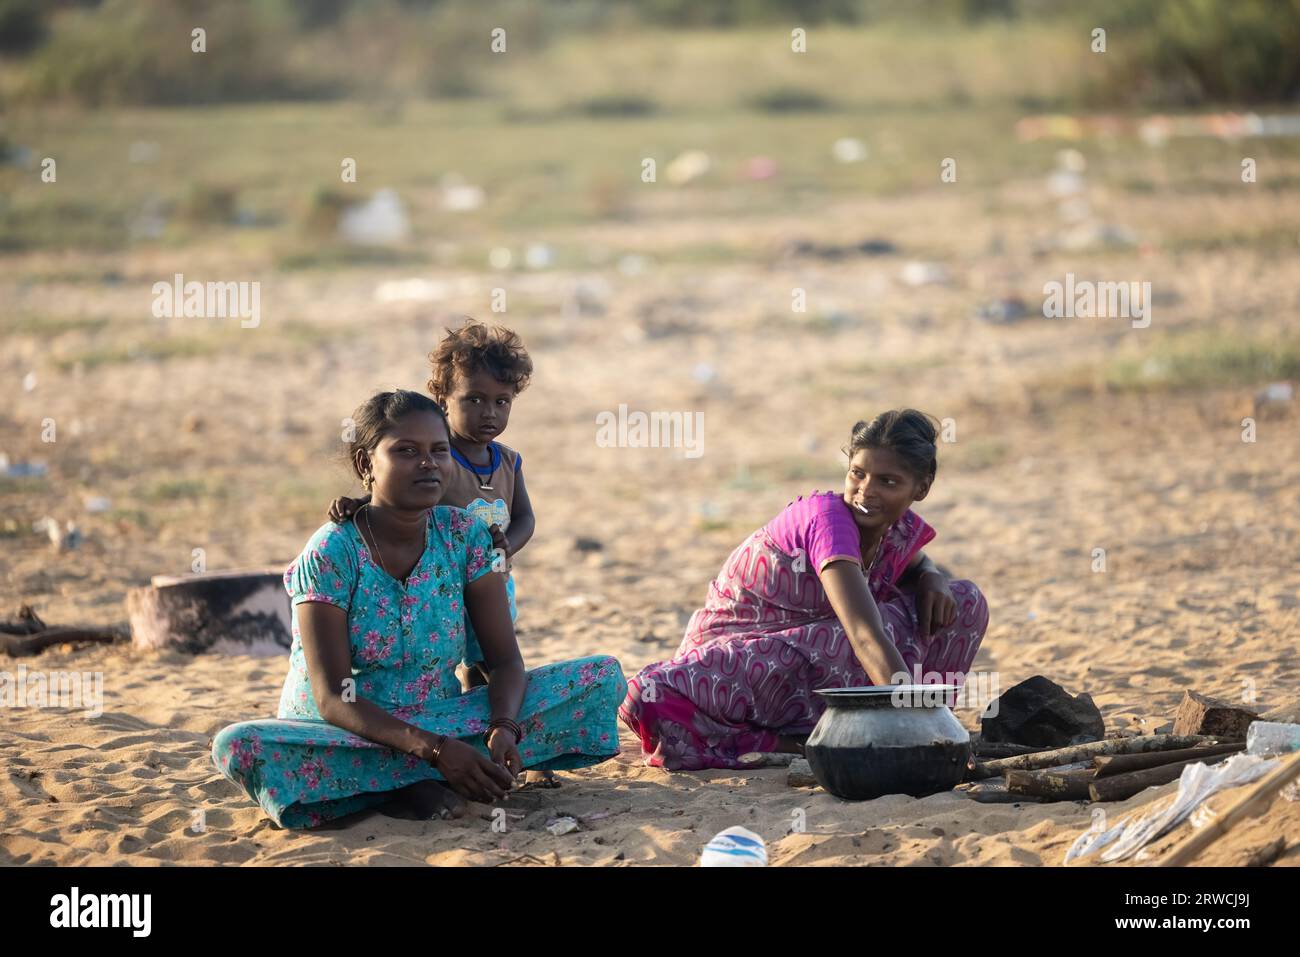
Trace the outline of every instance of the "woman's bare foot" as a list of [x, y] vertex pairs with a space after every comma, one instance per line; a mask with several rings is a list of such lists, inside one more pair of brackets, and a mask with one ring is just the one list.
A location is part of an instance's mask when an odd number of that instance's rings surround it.
[[437, 817], [444, 819], [462, 817], [469, 810], [466, 801], [449, 788], [435, 781], [425, 780], [399, 789], [393, 793], [391, 800], [380, 808], [382, 814], [390, 817], [409, 820], [427, 820]]

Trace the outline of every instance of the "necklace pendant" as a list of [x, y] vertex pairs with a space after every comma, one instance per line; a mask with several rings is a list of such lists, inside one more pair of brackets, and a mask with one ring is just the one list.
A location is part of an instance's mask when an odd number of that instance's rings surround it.
[[481, 490], [494, 490], [494, 487], [488, 484], [484, 484], [481, 480], [478, 487]]

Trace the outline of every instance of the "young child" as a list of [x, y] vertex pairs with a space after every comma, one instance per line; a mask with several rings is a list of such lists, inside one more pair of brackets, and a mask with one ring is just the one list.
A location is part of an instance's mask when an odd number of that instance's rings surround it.
[[[535, 521], [521, 469], [522, 455], [495, 440], [506, 430], [514, 398], [527, 387], [534, 367], [519, 335], [503, 326], [489, 327], [470, 318], [458, 330], [449, 330], [430, 357], [431, 375], [426, 386], [436, 402], [446, 410], [451, 432], [451, 452], [456, 467], [446, 479], [441, 504], [464, 508], [483, 519], [492, 533], [499, 569], [507, 573], [506, 585], [512, 623], [516, 618], [515, 585], [509, 561], [533, 536]], [[486, 683], [481, 650], [467, 616], [467, 653], [458, 674], [466, 691]], [[330, 506], [329, 519], [340, 523], [348, 521], [369, 496], [356, 500], [341, 496]]]

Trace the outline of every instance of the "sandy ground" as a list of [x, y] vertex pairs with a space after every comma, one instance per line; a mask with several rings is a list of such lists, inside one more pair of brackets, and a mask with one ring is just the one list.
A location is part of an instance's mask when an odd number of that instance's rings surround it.
[[[1258, 330], [1294, 316], [1294, 283], [1267, 251], [1143, 252], [1139, 271], [1166, 295], [1150, 331], [1103, 318], [988, 326], [970, 314], [988, 296], [1019, 291], [1035, 309], [1042, 285], [1078, 262], [1029, 256], [1032, 215], [993, 230], [973, 200], [923, 195], [909, 202], [844, 206], [818, 226], [819, 241], [891, 235], [904, 250], [921, 243], [951, 271], [949, 285], [913, 289], [898, 281], [904, 257], [734, 263], [619, 273], [511, 275], [511, 323], [530, 343], [538, 369], [502, 440], [522, 451], [539, 531], [517, 560], [521, 645], [529, 663], [613, 652], [628, 674], [669, 654], [730, 548], [797, 494], [841, 485], [840, 448], [854, 420], [906, 403], [955, 420], [958, 441], [942, 447], [937, 489], [918, 509], [940, 532], [929, 553], [986, 590], [993, 618], [974, 668], [997, 673], [1002, 689], [1036, 673], [1094, 697], [1111, 729], [1154, 731], [1166, 724], [1186, 688], [1237, 699], [1249, 691], [1261, 710], [1300, 701], [1297, 534], [1300, 529], [1300, 467], [1294, 409], [1260, 420], [1258, 442], [1240, 441], [1253, 388], [1111, 394], [1093, 391], [1072, 372], [1144, 344], [1143, 335], [1195, 329]], [[159, 252], [104, 258], [117, 281], [22, 284], [18, 271], [60, 268], [31, 256], [0, 273], [0, 293], [34, 310], [110, 316], [109, 330], [12, 339], [0, 364], [9, 384], [36, 370], [36, 388], [6, 392], [5, 445], [12, 459], [45, 458], [50, 478], [4, 494], [11, 526], [0, 559], [4, 612], [29, 601], [49, 623], [124, 621], [124, 591], [159, 573], [184, 573], [199, 546], [212, 569], [286, 564], [321, 520], [329, 497], [351, 487], [337, 459], [339, 422], [371, 389], [424, 382], [424, 355], [455, 312], [493, 318], [483, 303], [498, 277], [473, 277], [438, 303], [376, 303], [375, 286], [404, 272], [354, 269], [333, 274], [265, 275], [262, 329], [225, 328], [219, 349], [190, 357], [60, 368], [57, 356], [147, 322], [148, 284], [195, 261]], [[283, 660], [148, 653], [118, 646], [52, 649], [27, 667], [104, 673], [104, 714], [32, 708], [0, 712], [0, 863], [691, 864], [714, 832], [740, 823], [764, 836], [775, 864], [1055, 865], [1092, 818], [1087, 804], [984, 806], [956, 794], [850, 803], [786, 785], [783, 769], [675, 775], [645, 767], [626, 732], [618, 760], [561, 776], [563, 788], [512, 795], [511, 829], [495, 834], [486, 816], [424, 824], [372, 815], [335, 831], [281, 831], [211, 766], [208, 741], [226, 723], [273, 713], [284, 674]], [[705, 412], [705, 454], [693, 459], [671, 449], [598, 449], [594, 415], [622, 404], [644, 410]], [[1277, 835], [1289, 838], [1280, 865], [1300, 863], [1300, 804], [1279, 797], [1264, 817], [1241, 825], [1198, 863], [1238, 865]], [[44, 514], [78, 519], [86, 540], [63, 555], [25, 528]], [[1138, 268], [1134, 252], [1093, 255], [1087, 268], [1127, 278]], [[1268, 207], [1241, 200], [1202, 211], [1207, 229]], [[600, 309], [565, 317], [557, 303], [580, 282]], [[798, 232], [790, 222], [755, 223], [745, 238], [761, 244]], [[583, 820], [582, 831], [554, 838], [539, 825], [564, 812]], [[311, 341], [274, 340], [277, 320], [310, 322]], [[1136, 222], [1175, 221], [1185, 211], [1133, 205]], [[49, 415], [69, 437], [42, 447], [35, 424]], [[1174, 790], [1171, 784], [1106, 809], [1114, 816]], [[83, 495], [111, 496], [115, 512], [86, 514]], [[817, 304], [805, 316], [789, 312], [795, 285]], [[157, 491], [168, 480], [194, 482], [188, 498]], [[1156, 854], [1189, 834], [1186, 824], [1152, 848]], [[579, 535], [604, 543], [596, 553], [574, 549]], [[1106, 549], [1106, 571], [1092, 570], [1094, 548]], [[669, 224], [653, 239], [671, 245]], [[973, 730], [978, 712], [958, 711]]]

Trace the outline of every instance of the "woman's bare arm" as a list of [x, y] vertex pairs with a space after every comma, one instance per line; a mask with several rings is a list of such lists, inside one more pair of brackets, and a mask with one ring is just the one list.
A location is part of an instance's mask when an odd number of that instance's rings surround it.
[[906, 567], [896, 583], [903, 590], [915, 588], [924, 574], [931, 573], [937, 574], [946, 581], [948, 577], [940, 567], [922, 551], [918, 551], [913, 557]]
[[[299, 607], [299, 625], [306, 663], [318, 709], [324, 721], [371, 740], [429, 762], [439, 744], [441, 748], [436, 767], [450, 785], [459, 793], [474, 800], [490, 801], [500, 798], [511, 785], [512, 776], [459, 740], [430, 733], [395, 717], [376, 704], [358, 695], [351, 669], [351, 656], [347, 633], [347, 615], [344, 610], [328, 603], [304, 602]], [[500, 579], [495, 574], [483, 577]]]
[[874, 685], [896, 684], [907, 679], [908, 668], [898, 649], [888, 640], [878, 608], [859, 565], [849, 560], [835, 560], [826, 564], [819, 574], [822, 585], [859, 661]]
[[465, 586], [466, 606], [484, 657], [484, 664], [488, 671], [488, 696], [492, 717], [517, 718], [526, 686], [526, 676], [509, 611], [504, 575], [491, 571]]
[[298, 619], [304, 655], [316, 704], [322, 718], [331, 724], [404, 753], [416, 755], [427, 761], [433, 742], [432, 735], [393, 716], [378, 705], [360, 696], [351, 669], [351, 654], [347, 632], [347, 611], [326, 602], [304, 602], [298, 606]]

